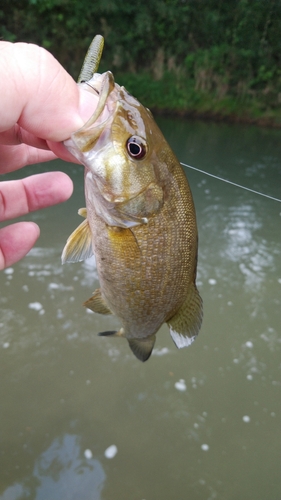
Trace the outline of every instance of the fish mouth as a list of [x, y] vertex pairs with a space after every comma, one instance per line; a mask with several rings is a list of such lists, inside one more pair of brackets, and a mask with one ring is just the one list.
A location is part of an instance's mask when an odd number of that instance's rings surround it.
[[115, 84], [113, 74], [109, 71], [108, 71], [102, 75], [102, 79], [95, 79], [95, 75], [89, 82], [86, 82], [86, 85], [95, 91], [99, 95], [99, 99], [98, 104], [93, 114], [80, 130], [84, 129], [85, 130], [92, 126], [94, 123], [95, 125], [97, 120], [104, 110], [110, 93], [114, 90]]
[[[113, 118], [114, 112], [118, 98], [113, 91], [115, 90], [115, 83], [113, 75], [109, 70], [103, 74], [94, 74], [93, 78], [87, 82], [83, 84], [86, 88], [89, 91], [99, 95], [99, 98], [97, 106], [94, 112], [88, 121], [78, 130], [71, 135], [72, 140], [82, 154], [90, 151], [95, 145], [105, 128], [109, 126]], [[66, 140], [64, 145], [69, 149], [70, 144]]]

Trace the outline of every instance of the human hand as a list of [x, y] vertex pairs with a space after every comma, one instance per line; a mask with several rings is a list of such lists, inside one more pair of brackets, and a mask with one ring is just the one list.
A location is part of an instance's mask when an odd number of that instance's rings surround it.
[[[67, 139], [71, 133], [81, 127], [93, 112], [96, 105], [95, 96], [79, 88], [71, 77], [51, 54], [39, 47], [31, 44], [0, 42], [0, 173], [7, 173], [29, 164], [48, 161], [59, 157], [68, 161], [76, 161], [64, 147], [61, 142]], [[0, 221], [5, 221], [66, 200], [72, 195], [72, 183], [69, 177], [61, 172], [47, 172], [16, 181], [7, 181], [0, 183]], [[20, 222], [0, 229], [0, 269], [11, 265], [19, 260], [32, 248], [40, 233], [38, 226], [32, 222]]]

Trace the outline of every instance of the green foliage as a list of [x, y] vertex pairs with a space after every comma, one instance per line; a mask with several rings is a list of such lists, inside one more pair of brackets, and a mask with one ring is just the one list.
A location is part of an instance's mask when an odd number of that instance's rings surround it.
[[213, 109], [215, 113], [237, 113], [239, 109], [260, 115], [269, 113], [276, 108], [281, 99], [281, 0], [152, 0], [148, 2], [125, 0], [121, 2], [114, 0], [20, 0], [13, 2], [2, 0], [0, 10], [0, 37], [10, 41], [26, 41], [40, 44], [52, 52], [76, 79], [88, 46], [94, 35], [100, 32], [105, 38], [105, 49], [100, 70], [110, 69], [135, 88], [153, 108], [171, 110]]

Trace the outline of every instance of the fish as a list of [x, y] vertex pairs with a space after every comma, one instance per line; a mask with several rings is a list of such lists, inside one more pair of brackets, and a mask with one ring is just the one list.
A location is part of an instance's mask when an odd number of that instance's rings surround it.
[[[91, 117], [85, 125], [64, 142], [65, 147], [85, 166], [85, 196], [86, 206], [77, 212], [85, 219], [68, 238], [62, 254], [62, 263], [81, 261], [95, 255], [99, 286], [83, 305], [96, 313], [116, 316], [121, 325], [116, 330], [101, 332], [100, 336], [120, 337], [126, 339], [132, 352], [142, 362], [148, 360], [154, 348], [157, 332], [164, 323], [168, 325], [171, 337], [178, 349], [189, 346], [197, 336], [201, 326], [203, 314], [202, 300], [196, 286], [198, 239], [195, 209], [191, 191], [185, 174], [177, 158], [158, 127], [150, 111], [145, 107], [122, 86], [117, 85], [110, 70], [100, 74], [95, 71], [99, 61], [100, 53], [92, 63], [94, 67], [89, 79], [80, 85], [99, 96], [98, 104]], [[85, 74], [89, 77], [89, 69], [86, 64]], [[83, 82], [83, 73], [79, 78]]]

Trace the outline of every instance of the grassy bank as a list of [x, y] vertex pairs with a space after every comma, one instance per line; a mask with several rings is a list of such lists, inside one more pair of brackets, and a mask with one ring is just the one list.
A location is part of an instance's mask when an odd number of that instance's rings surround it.
[[153, 111], [253, 123], [281, 127], [281, 47], [280, 43], [281, 23], [281, 0], [152, 0], [148, 2], [125, 0], [35, 0], [1, 0], [0, 11], [0, 38], [13, 42], [22, 41], [37, 43], [50, 51], [73, 76], [77, 77], [87, 49], [93, 36], [98, 33], [105, 37], [105, 47], [101, 64], [101, 71], [110, 70], [114, 73], [117, 82], [124, 85], [142, 102]]
[[217, 89], [209, 91], [201, 89], [197, 89], [194, 81], [190, 81], [171, 73], [166, 72], [163, 76], [161, 80], [153, 80], [150, 74], [146, 73], [130, 74], [132, 73], [115, 73], [115, 79], [120, 85], [124, 85], [131, 94], [138, 98], [139, 101], [154, 112], [181, 116], [185, 116], [223, 121], [248, 123], [278, 128], [281, 128], [281, 105], [278, 101], [280, 97], [272, 92], [257, 92], [254, 94], [246, 91], [240, 95], [236, 95], [230, 92], [224, 95], [220, 96]]

